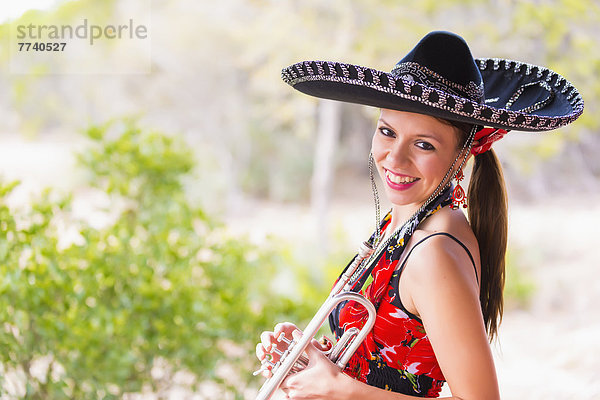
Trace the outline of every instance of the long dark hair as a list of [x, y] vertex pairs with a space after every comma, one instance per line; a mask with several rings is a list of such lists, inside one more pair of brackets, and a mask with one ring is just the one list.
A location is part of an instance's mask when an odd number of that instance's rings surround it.
[[[468, 218], [472, 229], [478, 241], [481, 263], [481, 275], [480, 300], [483, 317], [488, 337], [492, 340], [496, 337], [503, 313], [503, 292], [505, 280], [505, 257], [507, 246], [508, 216], [506, 190], [501, 165], [494, 151], [491, 149], [474, 157], [474, 163], [468, 189]], [[463, 146], [473, 125], [451, 121], [447, 121], [461, 132], [459, 143], [459, 149]]]

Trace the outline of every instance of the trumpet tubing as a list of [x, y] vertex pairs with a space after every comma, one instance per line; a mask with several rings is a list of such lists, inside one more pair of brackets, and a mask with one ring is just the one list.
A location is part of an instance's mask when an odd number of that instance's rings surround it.
[[[352, 328], [345, 332], [328, 354], [329, 359], [341, 369], [345, 367], [347, 363], [372, 329], [375, 322], [376, 310], [373, 304], [363, 296], [355, 292], [349, 291], [353, 285], [362, 275], [367, 266], [360, 268], [364, 260], [370, 257], [374, 249], [366, 242], [362, 245], [357, 257], [340, 278], [325, 301], [304, 330], [301, 338], [297, 341], [283, 338], [289, 348], [283, 352], [276, 350], [281, 357], [277, 363], [266, 361], [271, 367], [272, 376], [265, 381], [258, 393], [256, 400], [268, 400], [280, 386], [284, 379], [291, 373], [296, 372], [306, 367], [308, 360], [304, 354], [307, 347], [330, 314], [338, 304], [347, 301], [354, 301], [362, 305], [368, 311], [368, 318], [362, 329]], [[265, 369], [265, 363], [262, 367], [256, 374]]]

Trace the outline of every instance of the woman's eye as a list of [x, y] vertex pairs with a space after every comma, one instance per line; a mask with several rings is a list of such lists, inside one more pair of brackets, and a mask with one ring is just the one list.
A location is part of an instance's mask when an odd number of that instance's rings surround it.
[[391, 137], [395, 137], [395, 133], [391, 130], [390, 129], [385, 127], [381, 127], [380, 129], [379, 127], [379, 132], [385, 136]]
[[434, 150], [435, 148], [434, 146], [429, 143], [424, 141], [421, 141], [416, 143], [416, 146], [424, 150]]

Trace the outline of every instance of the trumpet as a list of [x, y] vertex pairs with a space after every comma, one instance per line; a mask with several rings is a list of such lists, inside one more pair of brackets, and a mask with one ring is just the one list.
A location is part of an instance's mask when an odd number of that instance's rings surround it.
[[347, 329], [334, 346], [325, 353], [329, 359], [341, 369], [345, 367], [347, 363], [372, 329], [375, 322], [376, 310], [373, 304], [363, 296], [351, 290], [359, 279], [364, 275], [368, 265], [365, 261], [373, 254], [374, 249], [368, 242], [364, 242], [360, 247], [358, 255], [342, 275], [322, 305], [304, 330], [301, 338], [297, 341], [288, 339], [282, 334], [276, 340], [285, 342], [288, 346], [286, 350], [282, 352], [275, 348], [274, 352], [281, 356], [276, 364], [265, 358], [260, 369], [253, 374], [257, 375], [271, 366], [272, 376], [266, 380], [259, 390], [256, 400], [268, 400], [280, 386], [284, 379], [290, 374], [304, 369], [308, 363], [308, 359], [304, 353], [309, 344], [331, 312], [342, 302], [352, 300], [362, 305], [368, 311], [368, 318], [362, 329], [354, 328]]

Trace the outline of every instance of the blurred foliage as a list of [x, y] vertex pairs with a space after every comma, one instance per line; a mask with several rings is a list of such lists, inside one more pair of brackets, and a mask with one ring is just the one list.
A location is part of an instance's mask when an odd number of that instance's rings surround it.
[[[222, 225], [187, 200], [182, 180], [192, 169], [194, 162], [190, 149], [182, 140], [159, 133], [142, 131], [130, 122], [92, 126], [86, 133], [93, 143], [91, 149], [80, 154], [79, 160], [89, 175], [90, 190], [97, 196], [105, 198], [105, 224], [99, 228], [73, 213], [73, 199], [48, 190], [28, 205], [10, 205], [10, 197], [17, 183], [1, 183], [0, 193], [0, 364], [5, 380], [0, 387], [1, 398], [48, 399], [117, 399], [130, 392], [151, 392], [163, 396], [177, 384], [177, 373], [191, 376], [190, 390], [207, 380], [219, 383], [224, 390], [235, 391], [235, 386], [247, 381], [252, 365], [250, 356], [259, 332], [285, 317], [300, 320], [308, 315], [307, 309], [292, 303], [287, 294], [270, 294], [269, 279], [286, 260], [280, 253], [262, 251], [242, 238], [229, 236]], [[219, 375], [218, 368], [224, 364], [234, 369], [233, 376]]]
[[530, 301], [536, 290], [535, 280], [522, 265], [523, 256], [522, 252], [514, 248], [509, 248], [506, 255], [506, 271], [504, 292], [505, 308], [507, 310], [518, 308], [525, 309], [530, 305]]

